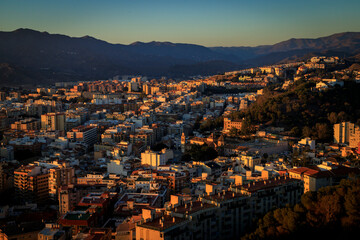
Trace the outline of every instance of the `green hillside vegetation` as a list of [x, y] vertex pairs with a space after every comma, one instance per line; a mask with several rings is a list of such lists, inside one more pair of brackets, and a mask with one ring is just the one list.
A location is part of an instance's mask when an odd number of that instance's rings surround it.
[[301, 203], [291, 207], [281, 208], [268, 212], [263, 218], [259, 220], [255, 231], [244, 236], [242, 240], [265, 239], [354, 239], [350, 236], [355, 236], [359, 234], [360, 230], [360, 179], [341, 180], [340, 185], [322, 188], [317, 192], [308, 192], [303, 195], [301, 199]]
[[217, 151], [212, 147], [205, 144], [204, 145], [192, 144], [190, 148], [182, 156], [182, 161], [186, 161], [185, 162], [193, 160], [194, 161], [200, 161], [204, 162], [206, 161], [215, 159], [218, 155]]
[[360, 85], [352, 81], [346, 81], [343, 88], [338, 86], [321, 92], [312, 90], [315, 86], [315, 82], [311, 81], [302, 81], [298, 80], [288, 91], [277, 91], [267, 88], [262, 96], [246, 110], [239, 112], [234, 112], [230, 117], [234, 119], [240, 119], [244, 118], [254, 124], [262, 124], [283, 127], [293, 135], [299, 137], [311, 137], [317, 140], [324, 141], [332, 141], [332, 124], [344, 121], [351, 121], [357, 123], [360, 117]]

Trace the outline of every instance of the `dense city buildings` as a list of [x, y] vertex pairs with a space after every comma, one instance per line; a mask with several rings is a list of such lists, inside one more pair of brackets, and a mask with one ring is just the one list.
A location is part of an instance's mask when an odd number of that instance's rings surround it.
[[18, 121], [12, 124], [11, 125], [11, 129], [25, 131], [29, 131], [34, 130], [32, 131], [40, 130], [41, 126], [41, 124], [39, 120], [38, 119], [30, 118], [28, 119], [26, 119]]
[[169, 209], [159, 217], [155, 217], [157, 213], [150, 213], [149, 217], [143, 213], [144, 223], [136, 226], [136, 239], [179, 239], [183, 238], [190, 239], [222, 239], [238, 237], [242, 233], [251, 225], [252, 220], [255, 216], [263, 214], [275, 207], [279, 208], [287, 204], [294, 204], [299, 202], [303, 190], [303, 186], [299, 180], [279, 177], [275, 179], [267, 179], [260, 182], [250, 183], [243, 186], [234, 186], [227, 190], [217, 191], [211, 186], [205, 195], [200, 196], [198, 200], [186, 202], [182, 204], [179, 200], [170, 202]]
[[[359, 162], [360, 129], [356, 111], [341, 112], [354, 107], [358, 102], [348, 99], [346, 107], [340, 111], [327, 102], [316, 108], [317, 101], [339, 101], [337, 92], [358, 88], [359, 72], [340, 70], [345, 64], [340, 59], [329, 57], [315, 57], [306, 61], [245, 69], [212, 76], [201, 76], [186, 80], [126, 75], [107, 80], [68, 82], [59, 82], [52, 86], [43, 86], [32, 89], [14, 89], [0, 92], [0, 124], [2, 135], [0, 150], [0, 239], [132, 239], [145, 240], [162, 239], [238, 239], [255, 227], [257, 220], [275, 209], [288, 209], [303, 204], [301, 199], [326, 187], [337, 186], [342, 182], [360, 177]], [[326, 78], [318, 73], [326, 70]]]

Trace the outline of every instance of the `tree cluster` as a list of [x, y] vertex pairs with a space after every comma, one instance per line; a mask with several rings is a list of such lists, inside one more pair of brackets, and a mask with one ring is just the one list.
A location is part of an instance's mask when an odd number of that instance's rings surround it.
[[214, 119], [212, 119], [210, 118], [202, 122], [199, 126], [199, 130], [203, 132], [222, 127], [224, 124], [223, 117], [218, 117]]
[[308, 192], [303, 195], [301, 199], [301, 203], [291, 207], [282, 208], [274, 210], [266, 214], [263, 218], [258, 221], [258, 225], [255, 231], [244, 236], [242, 240], [261, 239], [337, 239], [341, 238], [343, 239], [352, 234], [360, 232], [360, 179], [342, 180], [339, 186], [321, 188], [318, 192]]
[[351, 121], [356, 123], [360, 117], [360, 94], [357, 93], [360, 91], [360, 85], [350, 81], [345, 83], [343, 87], [337, 87], [323, 91], [313, 91], [315, 83], [311, 81], [297, 81], [292, 88], [284, 92], [281, 92], [267, 89], [263, 95], [259, 97], [257, 101], [244, 111], [234, 113], [230, 116], [235, 119], [244, 118], [249, 119], [252, 124], [262, 124], [283, 127], [291, 131], [292, 134], [298, 137], [310, 137], [319, 141], [332, 141], [332, 124], [344, 121]]
[[191, 149], [188, 149], [182, 157], [182, 160], [185, 161], [192, 161], [190, 160], [197, 161], [206, 161], [215, 159], [218, 155], [218, 153], [214, 148], [209, 146], [205, 144], [204, 145], [192, 144], [190, 148]]

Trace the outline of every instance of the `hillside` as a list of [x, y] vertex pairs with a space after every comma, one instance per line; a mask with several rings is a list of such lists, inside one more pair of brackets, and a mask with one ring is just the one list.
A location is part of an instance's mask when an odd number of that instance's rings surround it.
[[322, 37], [314, 39], [296, 39], [294, 38], [272, 45], [253, 47], [217, 47], [211, 48], [217, 52], [227, 54], [232, 54], [244, 60], [248, 60], [252, 62], [256, 63], [258, 58], [267, 56], [268, 58], [274, 53], [280, 53], [284, 56], [290, 57], [295, 53], [301, 56], [310, 52], [320, 52], [328, 50], [344, 53], [351, 53], [351, 55], [355, 54], [360, 53], [360, 33], [356, 32], [345, 32], [331, 35], [326, 37]]
[[[62, 80], [64, 75], [70, 80], [89, 79], [101, 79], [124, 74], [140, 74], [154, 76], [168, 75], [172, 68], [177, 65], [187, 64], [188, 65], [217, 60], [231, 59], [232, 57], [217, 53], [205, 47], [196, 45], [188, 44], [159, 43], [155, 42], [149, 43], [135, 43], [130, 45], [112, 44], [88, 36], [80, 38], [74, 38], [63, 35], [35, 31], [28, 29], [19, 29], [12, 32], [0, 32], [0, 62], [7, 63], [11, 65], [20, 67], [30, 72], [40, 72], [41, 78], [47, 79], [55, 81]], [[1, 78], [0, 84], [5, 84], [11, 81], [6, 78]], [[230, 70], [238, 68], [237, 64], [235, 68], [225, 68]], [[225, 63], [221, 62], [221, 69]], [[204, 72], [201, 68], [199, 72]], [[233, 62], [229, 65], [234, 66]], [[217, 64], [213, 67], [217, 68]]]
[[34, 76], [30, 76], [27, 72], [20, 68], [9, 65], [11, 64], [5, 63], [0, 63], [0, 79], [8, 79], [6, 80], [10, 83], [9, 84], [18, 82], [22, 82], [24, 84], [30, 84]]
[[[322, 54], [327, 51], [333, 52], [340, 56], [357, 56], [360, 51], [360, 33], [342, 33], [315, 39], [292, 39], [272, 45], [253, 47], [214, 47], [210, 48], [198, 45], [191, 44], [164, 42], [136, 42], [128, 45], [118, 44], [113, 44], [88, 36], [77, 38], [59, 34], [52, 34], [26, 29], [19, 29], [11, 32], [0, 32], [0, 63], [5, 63], [20, 71], [16, 83], [23, 84], [30, 78], [34, 84], [51, 83], [55, 81], [87, 80], [104, 79], [117, 75], [139, 74], [154, 77], [164, 76], [175, 77], [186, 77], [190, 75], [209, 75], [248, 67], [265, 65], [294, 60], [313, 54]], [[4, 85], [14, 82], [9, 74], [1, 74], [0, 85]], [[21, 75], [27, 75], [22, 79]]]
[[266, 126], [276, 126], [283, 127], [293, 135], [299, 137], [311, 137], [319, 141], [332, 141], [332, 125], [338, 122], [345, 121], [358, 122], [360, 119], [360, 111], [359, 109], [360, 95], [356, 93], [360, 92], [360, 85], [351, 81], [345, 82], [344, 87], [337, 87], [321, 92], [311, 90], [315, 86], [315, 82], [303, 82], [300, 80], [293, 85], [293, 87], [285, 91], [278, 91], [267, 89], [263, 95], [245, 111], [237, 112], [232, 113], [232, 118], [237, 119], [246, 118], [251, 124], [260, 124]]

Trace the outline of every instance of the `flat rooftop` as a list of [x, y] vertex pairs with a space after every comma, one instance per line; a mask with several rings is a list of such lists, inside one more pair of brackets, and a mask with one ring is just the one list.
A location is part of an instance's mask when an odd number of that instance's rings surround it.
[[[169, 228], [177, 225], [184, 222], [188, 221], [188, 220], [181, 218], [177, 217], [173, 217], [166, 215], [161, 218], [158, 218], [153, 220], [149, 222], [144, 223], [140, 225], [137, 226], [141, 227], [148, 228], [160, 231], [163, 231]], [[161, 223], [161, 219], [163, 219], [163, 226]]]

